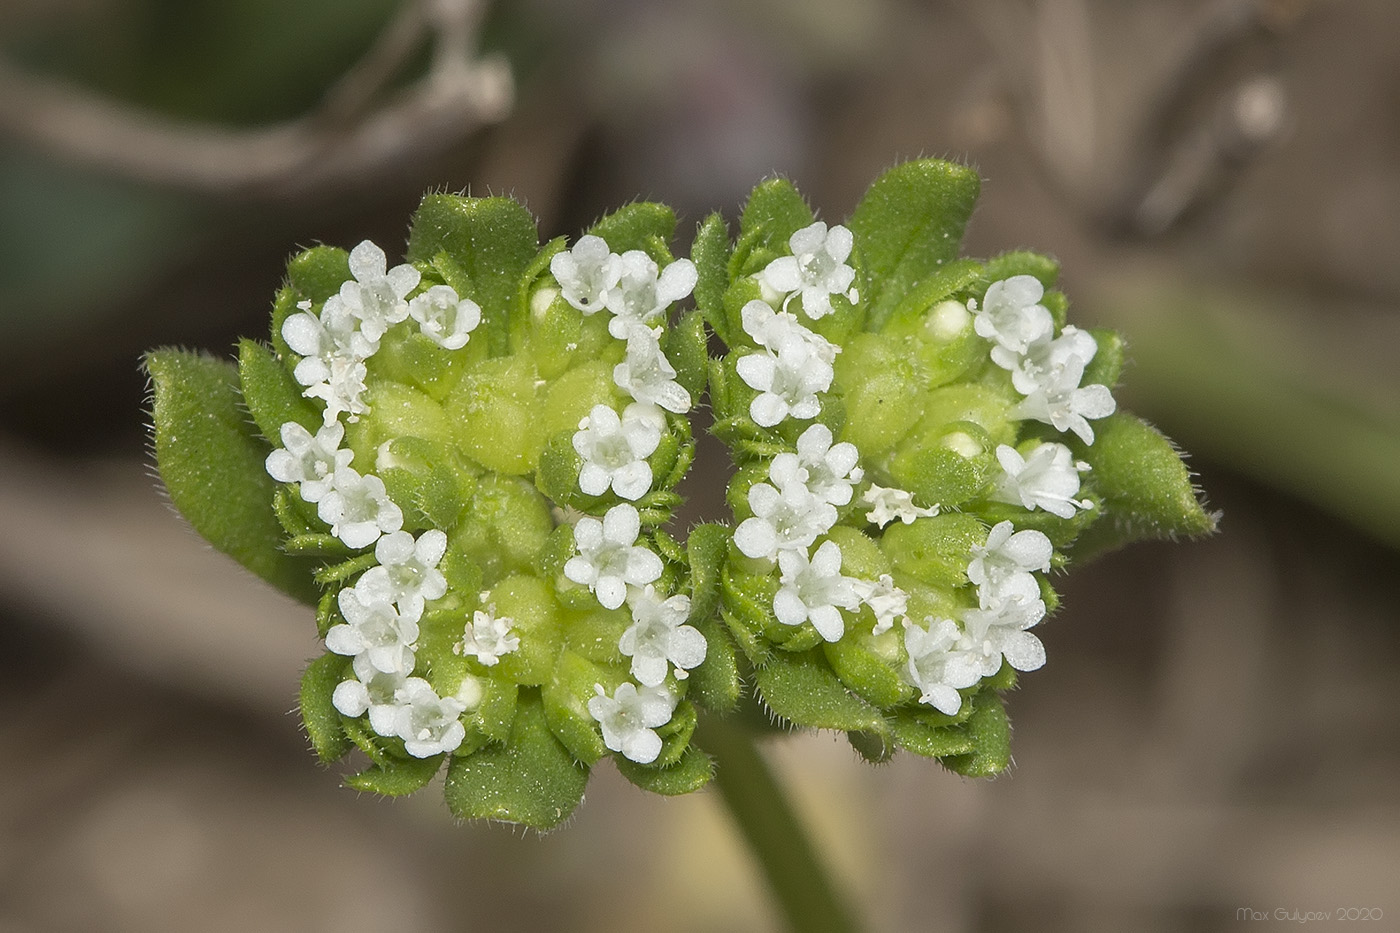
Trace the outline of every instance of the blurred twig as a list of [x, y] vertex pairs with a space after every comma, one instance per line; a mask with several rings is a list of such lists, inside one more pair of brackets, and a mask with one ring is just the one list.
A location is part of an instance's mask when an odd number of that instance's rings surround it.
[[[219, 194], [272, 195], [303, 193], [377, 176], [409, 159], [440, 149], [505, 116], [513, 101], [513, 84], [507, 63], [497, 56], [473, 57], [483, 4], [477, 0], [411, 0], [365, 55], [330, 91], [317, 110], [282, 124], [247, 130], [185, 124], [109, 100], [54, 80], [25, 74], [0, 61], [0, 132], [110, 173], [150, 182]], [[433, 37], [435, 52], [429, 72], [413, 85], [379, 100], [427, 34]]]

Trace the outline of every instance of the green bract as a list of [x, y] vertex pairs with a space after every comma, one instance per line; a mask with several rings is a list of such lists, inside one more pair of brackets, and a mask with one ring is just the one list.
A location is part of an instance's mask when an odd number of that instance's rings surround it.
[[[413, 220], [405, 264], [390, 269], [378, 247], [312, 248], [293, 259], [272, 313], [271, 346], [243, 341], [236, 365], [173, 349], [150, 353], [157, 463], [174, 503], [206, 538], [271, 583], [312, 605], [329, 651], [308, 667], [300, 689], [304, 722], [318, 756], [330, 762], [358, 749], [368, 763], [348, 784], [389, 796], [419, 790], [446, 764], [446, 799], [455, 814], [551, 827], [573, 811], [593, 765], [606, 756], [636, 785], [665, 795], [693, 791], [711, 779], [711, 760], [692, 740], [698, 720], [761, 707], [785, 724], [844, 730], [862, 756], [883, 761], [901, 747], [965, 774], [996, 774], [1010, 758], [1002, 692], [1045, 660], [1031, 629], [1056, 603], [1045, 572], [1142, 536], [1198, 535], [1213, 529], [1170, 442], [1111, 403], [1123, 351], [1117, 335], [1067, 326], [1052, 260], [1013, 252], [982, 262], [957, 257], [978, 179], [964, 167], [933, 160], [904, 164], [879, 178], [846, 226], [825, 226], [786, 180], [766, 181], [753, 192], [733, 239], [718, 214], [701, 224], [687, 261], [670, 254], [675, 218], [664, 205], [634, 203], [605, 218], [575, 244], [539, 242], [532, 216], [511, 199], [428, 195]], [[734, 520], [679, 530], [672, 521], [695, 449], [689, 412], [708, 390], [714, 433], [729, 446], [737, 469], [726, 489]]]

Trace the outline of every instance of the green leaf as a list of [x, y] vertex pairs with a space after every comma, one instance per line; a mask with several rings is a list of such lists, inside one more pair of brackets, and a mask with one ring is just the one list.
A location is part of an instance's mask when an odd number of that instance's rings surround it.
[[661, 768], [637, 764], [619, 755], [613, 756], [618, 770], [628, 780], [639, 788], [669, 797], [695, 792], [709, 782], [714, 774], [714, 763], [710, 756], [694, 746], [689, 746], [677, 763]]
[[898, 570], [932, 586], [954, 588], [967, 584], [966, 570], [971, 547], [985, 543], [987, 531], [975, 517], [966, 513], [947, 513], [906, 524], [893, 524], [887, 528], [880, 544]]
[[913, 688], [905, 684], [893, 666], [864, 645], [858, 633], [850, 633], [836, 643], [825, 643], [822, 648], [828, 662], [844, 684], [876, 706], [888, 707], [910, 698], [914, 693]]
[[239, 344], [238, 369], [242, 396], [254, 421], [262, 435], [275, 447], [281, 447], [281, 425], [295, 421], [314, 435], [323, 425], [323, 417], [302, 394], [302, 388], [283, 364], [266, 346], [244, 338]]
[[1045, 288], [1049, 289], [1056, 285], [1060, 270], [1058, 262], [1048, 256], [1028, 251], [1018, 251], [1003, 252], [986, 262], [982, 283], [981, 294], [991, 283], [1019, 275], [1031, 275], [1040, 281]]
[[1117, 332], [1107, 329], [1095, 328], [1088, 331], [1094, 337], [1098, 348], [1094, 357], [1086, 368], [1081, 381], [1081, 385], [1103, 384], [1111, 389], [1117, 385], [1124, 362], [1125, 348], [1123, 339]]
[[779, 256], [788, 252], [788, 243], [793, 233], [812, 224], [814, 219], [812, 210], [792, 183], [784, 178], [772, 178], [760, 183], [751, 193], [742, 215], [740, 226], [741, 236], [748, 235], [756, 237], [755, 249], [768, 251]]
[[264, 467], [269, 447], [256, 434], [240, 404], [237, 371], [233, 364], [177, 349], [160, 349], [147, 354], [144, 363], [153, 383], [152, 411], [156, 464], [174, 505], [210, 543], [265, 580], [307, 604], [314, 605], [320, 595], [312, 579], [316, 562], [289, 556], [282, 550], [283, 532], [271, 506], [276, 485]]
[[347, 660], [344, 656], [327, 653], [312, 661], [303, 673], [300, 688], [300, 707], [304, 725], [313, 747], [320, 760], [327, 763], [336, 761], [348, 752], [351, 746], [351, 741], [344, 728], [341, 716], [332, 703], [332, 694], [340, 682], [345, 679]]
[[587, 781], [588, 769], [577, 763], [549, 729], [537, 691], [522, 691], [510, 739], [504, 746], [487, 746], [466, 757], [454, 757], [449, 765], [444, 795], [452, 812], [458, 817], [506, 820], [539, 829], [553, 828], [568, 818], [581, 799]]
[[515, 200], [500, 197], [476, 198], [443, 194], [425, 195], [413, 219], [407, 254], [409, 261], [434, 262], [443, 253], [466, 280], [457, 291], [480, 304], [492, 356], [507, 352], [509, 340], [509, 316], [525, 272], [538, 252], [538, 233], [533, 215]]
[[426, 758], [390, 758], [379, 764], [373, 764], [365, 771], [345, 777], [345, 785], [354, 789], [391, 797], [404, 796], [415, 792], [428, 784], [440, 768], [445, 756], [438, 755]]
[[971, 755], [976, 749], [976, 743], [966, 730], [954, 727], [938, 727], [929, 725], [907, 711], [901, 710], [895, 713], [890, 722], [895, 740], [900, 746], [917, 755], [934, 758]]
[[890, 736], [866, 732], [848, 732], [846, 736], [848, 741], [854, 750], [867, 762], [873, 764], [881, 764], [890, 760], [897, 748]]
[[934, 305], [953, 294], [964, 290], [983, 275], [983, 266], [975, 260], [959, 259], [948, 262], [935, 270], [899, 300], [888, 317], [889, 324], [902, 323], [912, 318], [922, 321]]
[[942, 758], [943, 763], [953, 771], [971, 777], [993, 776], [1006, 769], [1010, 761], [1010, 727], [1001, 698], [994, 691], [984, 690], [966, 702], [973, 703], [973, 712], [965, 724], [960, 727], [975, 745], [975, 750], [968, 754]]
[[723, 713], [736, 707], [742, 693], [742, 683], [738, 666], [737, 648], [727, 629], [713, 617], [707, 615], [690, 623], [699, 630], [706, 640], [707, 648], [705, 661], [690, 672], [688, 696], [705, 709], [712, 712]]
[[575, 758], [587, 765], [591, 765], [608, 753], [598, 728], [597, 722], [588, 711], [588, 701], [595, 695], [594, 686], [598, 682], [610, 687], [613, 674], [572, 651], [562, 651], [552, 677], [542, 686], [541, 695], [546, 719], [553, 733]]
[[975, 171], [947, 161], [929, 159], [905, 163], [886, 172], [870, 187], [849, 221], [864, 268], [865, 280], [860, 287], [862, 298], [869, 308], [869, 328], [878, 330], [903, 298], [946, 263], [957, 257], [966, 223], [970, 217], [981, 185]]
[[728, 321], [724, 313], [723, 296], [730, 283], [728, 271], [730, 252], [728, 229], [721, 215], [716, 212], [708, 216], [699, 228], [691, 248], [691, 258], [697, 269], [698, 279], [694, 292], [695, 302], [698, 309], [726, 346], [730, 343]]
[[1094, 423], [1095, 443], [1090, 447], [1081, 447], [1078, 455], [1093, 465], [1087, 476], [1103, 500], [1103, 518], [1088, 528], [1075, 544], [1072, 556], [1081, 558], [1145, 538], [1195, 537], [1215, 531], [1217, 518], [1204, 510], [1181, 456], [1168, 439], [1135, 416], [1120, 412]]
[[769, 664], [756, 672], [758, 690], [763, 700], [773, 713], [799, 726], [885, 734], [889, 731], [886, 722], [876, 708], [847, 689], [818, 650], [805, 653], [775, 656]]
[[[651, 253], [650, 245], [653, 238], [668, 243], [674, 235], [676, 220], [674, 211], [666, 205], [653, 202], [633, 202], [605, 216], [590, 228], [586, 233], [598, 236], [605, 240], [611, 250], [618, 254], [632, 250], [640, 250]], [[660, 257], [652, 255], [653, 260], [660, 262]]]
[[691, 311], [684, 315], [673, 329], [668, 331], [667, 357], [677, 372], [677, 382], [690, 393], [692, 400], [698, 402], [707, 382], [709, 357], [707, 351], [708, 336], [701, 312]]
[[687, 541], [686, 549], [691, 571], [691, 620], [711, 617], [719, 598], [721, 574], [731, 535], [729, 526], [716, 523], [707, 523], [695, 527], [691, 532]]

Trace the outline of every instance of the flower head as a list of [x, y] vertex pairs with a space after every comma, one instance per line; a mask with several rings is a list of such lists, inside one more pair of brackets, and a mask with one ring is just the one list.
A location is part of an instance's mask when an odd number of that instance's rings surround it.
[[402, 690], [402, 700], [396, 714], [395, 733], [404, 740], [406, 752], [417, 758], [425, 758], [453, 751], [458, 748], [465, 737], [465, 728], [459, 719], [466, 707], [457, 697], [440, 697], [425, 679], [409, 677]]
[[409, 316], [409, 306], [406, 297], [420, 283], [420, 272], [410, 264], [402, 264], [386, 271], [387, 260], [383, 250], [369, 240], [364, 240], [350, 252], [349, 265], [353, 280], [343, 283], [338, 296], [350, 314], [360, 321], [360, 331], [371, 341], [378, 341], [390, 325], [403, 321]]
[[1021, 505], [1030, 511], [1039, 508], [1065, 519], [1072, 518], [1077, 510], [1093, 507], [1090, 500], [1074, 499], [1080, 488], [1080, 472], [1088, 470], [1088, 464], [1074, 461], [1070, 449], [1061, 443], [1041, 443], [1033, 449], [1028, 457], [1024, 457], [1013, 447], [1000, 444], [995, 453], [1004, 473], [990, 497], [995, 501]]
[[1013, 386], [1026, 397], [1012, 412], [1014, 417], [1037, 420], [1052, 425], [1058, 432], [1072, 431], [1087, 444], [1093, 444], [1094, 432], [1088, 420], [1106, 417], [1116, 411], [1116, 403], [1108, 387], [1098, 384], [1081, 387], [1084, 370], [1095, 354], [1097, 346], [1092, 335], [1067, 325], [1059, 338], [1032, 347], [1012, 371]]
[[654, 260], [641, 250], [629, 250], [618, 258], [618, 279], [605, 295], [605, 305], [615, 316], [609, 323], [609, 332], [618, 339], [626, 339], [634, 327], [649, 327], [674, 303], [689, 295], [697, 283], [697, 270], [690, 260], [676, 260], [660, 271]]
[[614, 368], [614, 383], [638, 402], [654, 405], [677, 414], [684, 414], [690, 410], [692, 402], [689, 392], [675, 381], [677, 374], [661, 350], [657, 336], [649, 328], [637, 327], [627, 333], [626, 358]]
[[698, 629], [685, 624], [691, 609], [690, 599], [683, 595], [675, 595], [663, 600], [650, 584], [642, 588], [633, 588], [627, 600], [634, 622], [621, 636], [618, 646], [621, 653], [631, 658], [631, 674], [644, 686], [658, 686], [664, 681], [670, 665], [676, 666], [678, 678], [684, 679], [686, 672], [704, 661], [707, 651], [706, 641]]
[[352, 666], [355, 676], [337, 685], [332, 695], [332, 704], [338, 712], [353, 718], [368, 714], [371, 727], [380, 736], [395, 735], [397, 711], [403, 700], [403, 692], [408, 676], [402, 669], [386, 673], [374, 667], [366, 652], [353, 657]]
[[321, 519], [331, 526], [331, 534], [340, 538], [349, 548], [360, 549], [375, 543], [382, 534], [397, 531], [403, 526], [402, 510], [388, 497], [383, 481], [373, 474], [362, 475], [347, 465], [333, 473], [332, 488], [318, 503], [318, 513]]
[[749, 489], [748, 500], [754, 515], [740, 523], [734, 534], [734, 542], [741, 552], [752, 558], [776, 558], [781, 551], [795, 550], [805, 551], [837, 522], [838, 513], [834, 506], [818, 498], [800, 483], [786, 485], [780, 489], [766, 483], [757, 483]]
[[417, 620], [401, 615], [391, 603], [381, 600], [364, 602], [353, 587], [347, 587], [338, 594], [338, 605], [345, 622], [331, 627], [326, 636], [326, 647], [334, 653], [350, 656], [365, 655], [373, 669], [387, 673], [410, 673], [414, 664], [413, 647], [419, 635]]
[[453, 646], [454, 653], [474, 657], [483, 665], [489, 667], [496, 665], [502, 656], [515, 652], [519, 648], [520, 638], [512, 633], [513, 618], [496, 616], [494, 605], [484, 610], [476, 610], [472, 621], [466, 626], [463, 638]]
[[779, 622], [793, 626], [809, 621], [825, 641], [836, 642], [844, 635], [844, 622], [840, 609], [855, 609], [859, 604], [853, 581], [841, 574], [842, 553], [835, 541], [822, 542], [810, 559], [804, 550], [783, 550], [777, 556], [781, 574], [781, 586], [774, 598], [774, 612]]
[[420, 324], [420, 332], [444, 349], [455, 350], [464, 347], [468, 342], [471, 334], [481, 321], [481, 308], [475, 301], [460, 298], [455, 290], [445, 285], [434, 285], [408, 303], [408, 314]]
[[649, 491], [653, 478], [651, 466], [646, 459], [657, 449], [664, 426], [664, 419], [654, 406], [635, 403], [626, 408], [621, 417], [606, 405], [596, 405], [582, 421], [572, 439], [573, 448], [585, 460], [579, 475], [579, 489], [588, 495], [604, 495], [610, 488], [622, 499], [637, 500]]
[[848, 292], [856, 274], [846, 262], [853, 248], [853, 236], [846, 227], [839, 225], [828, 228], [824, 222], [818, 221], [795, 232], [788, 240], [792, 255], [775, 259], [759, 274], [762, 285], [778, 293], [801, 296], [803, 312], [816, 320], [831, 313], [830, 295]]
[[906, 619], [904, 623], [905, 642], [908, 658], [906, 679], [921, 691], [920, 701], [950, 716], [960, 712], [962, 699], [957, 690], [972, 686], [984, 675], [980, 659], [966, 647], [966, 638], [953, 620], [927, 620], [930, 624], [925, 628]]
[[1011, 585], [1024, 585], [1026, 578], [1036, 587], [1035, 580], [1029, 575], [1033, 571], [1048, 572], [1054, 548], [1046, 534], [1034, 529], [1015, 531], [1010, 521], [1002, 521], [992, 528], [985, 543], [971, 547], [973, 557], [967, 568], [968, 579], [979, 588], [979, 593], [984, 603], [1000, 596]]
[[595, 685], [596, 695], [588, 701], [589, 714], [600, 724], [605, 744], [610, 750], [622, 753], [626, 758], [641, 764], [648, 764], [656, 760], [662, 748], [662, 740], [654, 730], [670, 721], [678, 699], [664, 688], [644, 686], [640, 689], [632, 682], [623, 682], [610, 698], [600, 683]]
[[410, 533], [399, 530], [384, 535], [376, 542], [375, 553], [379, 565], [368, 570], [361, 576], [355, 588], [363, 601], [383, 601], [395, 603], [402, 614], [415, 619], [421, 617], [425, 602], [441, 598], [447, 591], [446, 579], [436, 568], [446, 551], [447, 537], [442, 531], [432, 529], [424, 532], [415, 540]]
[[797, 454], [785, 453], [779, 454], [770, 466], [770, 477], [781, 487], [789, 481], [800, 481], [817, 497], [836, 506], [848, 505], [852, 497], [852, 486], [863, 478], [864, 471], [858, 466], [859, 452], [852, 443], [832, 444], [833, 436], [830, 429], [824, 424], [816, 423], [807, 428], [797, 439]]
[[566, 577], [574, 582], [588, 586], [606, 609], [617, 609], [625, 602], [628, 585], [639, 586], [655, 582], [663, 571], [662, 561], [656, 553], [635, 543], [640, 531], [640, 517], [635, 506], [624, 503], [610, 508], [601, 522], [589, 516], [581, 517], [573, 528], [578, 554], [565, 563], [564, 572]]
[[596, 235], [584, 235], [578, 240], [570, 251], [558, 253], [551, 259], [550, 270], [560, 286], [560, 292], [570, 305], [587, 315], [592, 314], [602, 308], [608, 291], [616, 285], [621, 275], [620, 258], [611, 252], [606, 242]]
[[338, 421], [323, 425], [314, 436], [299, 423], [290, 421], [281, 425], [280, 432], [283, 448], [273, 450], [266, 459], [265, 466], [272, 478], [280, 482], [298, 484], [298, 492], [306, 502], [318, 503], [332, 489], [334, 473], [349, 466], [353, 458], [353, 451], [339, 447], [344, 435], [344, 427]]
[[1039, 304], [1044, 292], [1043, 284], [1031, 275], [1018, 275], [991, 283], [974, 318], [974, 329], [978, 335], [996, 343], [991, 352], [992, 360], [1004, 368], [1012, 369], [1031, 346], [1048, 338], [1053, 334], [1054, 322], [1048, 310]]

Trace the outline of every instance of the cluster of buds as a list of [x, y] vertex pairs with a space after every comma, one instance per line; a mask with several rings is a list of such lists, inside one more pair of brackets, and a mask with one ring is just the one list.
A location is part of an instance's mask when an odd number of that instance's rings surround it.
[[[903, 748], [966, 774], [995, 774], [1010, 760], [1002, 693], [1047, 657], [1035, 628], [1057, 605], [1047, 574], [1074, 559], [1142, 536], [1202, 533], [1212, 526], [1173, 447], [1145, 424], [1117, 410], [1112, 394], [1123, 353], [1117, 335], [1069, 326], [1051, 260], [1024, 252], [974, 262], [956, 255], [978, 182], [966, 168], [931, 160], [904, 164], [879, 179], [846, 225], [820, 222], [790, 183], [770, 180], [753, 191], [734, 238], [719, 214], [701, 224], [687, 260], [671, 254], [675, 215], [661, 204], [635, 203], [604, 218], [576, 241], [539, 243], [533, 217], [512, 199], [428, 195], [414, 218], [405, 262], [392, 268], [378, 246], [316, 247], [295, 257], [274, 306], [271, 346], [244, 340], [236, 366], [175, 350], [151, 353], [157, 461], [173, 501], [212, 542], [273, 583], [315, 604], [326, 652], [308, 667], [300, 691], [305, 724], [318, 755], [331, 762], [359, 749], [369, 761], [347, 784], [390, 796], [419, 790], [445, 765], [447, 802], [456, 814], [553, 827], [577, 806], [591, 768], [606, 756], [637, 786], [665, 795], [693, 791], [711, 779], [712, 760], [693, 740], [699, 718], [765, 708], [774, 723], [843, 730], [861, 755], [881, 761]], [[708, 392], [714, 434], [729, 446], [736, 471], [724, 480], [733, 518], [677, 530], [674, 518], [695, 448], [690, 417]]]

